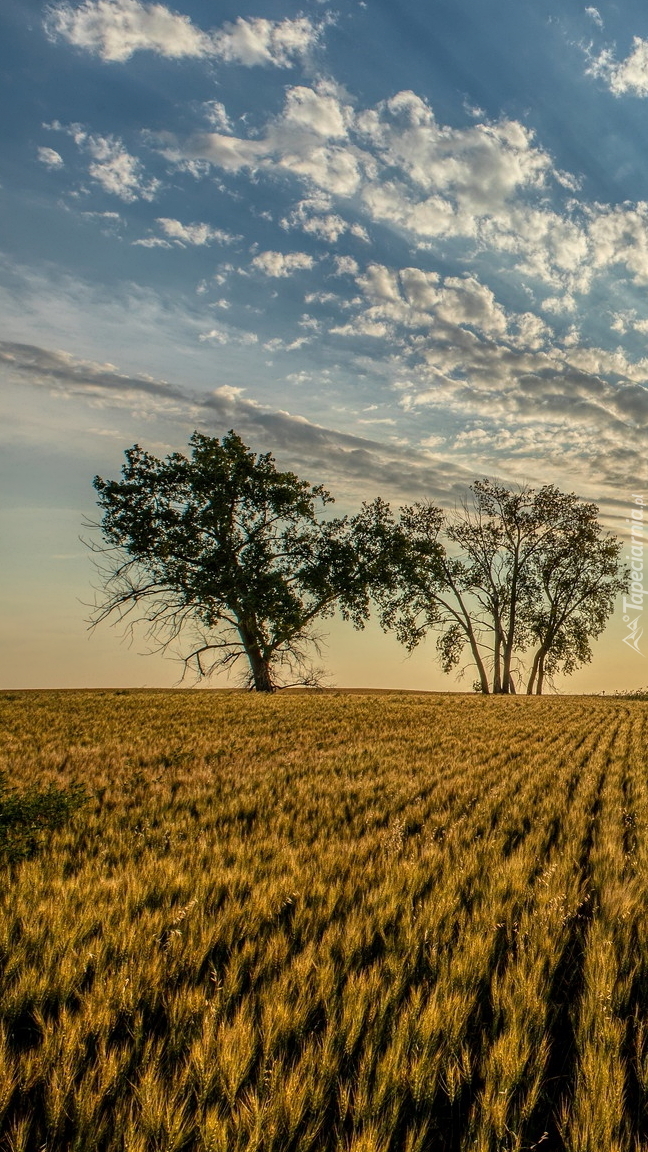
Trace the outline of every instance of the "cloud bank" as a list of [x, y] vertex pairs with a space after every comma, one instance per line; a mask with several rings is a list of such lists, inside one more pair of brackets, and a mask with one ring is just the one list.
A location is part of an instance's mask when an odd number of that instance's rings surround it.
[[52, 40], [60, 38], [109, 62], [125, 62], [137, 51], [151, 51], [169, 59], [196, 58], [212, 58], [247, 66], [266, 65], [289, 68], [312, 49], [318, 38], [318, 29], [305, 17], [272, 21], [264, 18], [238, 19], [215, 31], [205, 32], [194, 25], [188, 16], [175, 13], [161, 4], [146, 4], [136, 0], [86, 0], [79, 7], [68, 3], [53, 4], [48, 10], [45, 23], [47, 33]]
[[182, 141], [168, 134], [160, 146], [166, 159], [178, 167], [199, 163], [231, 173], [284, 175], [302, 182], [309, 191], [281, 221], [284, 229], [298, 228], [325, 243], [335, 244], [344, 233], [368, 242], [366, 224], [348, 221], [348, 210], [372, 223], [397, 230], [421, 251], [456, 241], [471, 251], [489, 251], [544, 293], [546, 310], [566, 314], [575, 309], [577, 297], [589, 293], [595, 278], [613, 269], [628, 270], [636, 284], [648, 284], [648, 202], [612, 206], [578, 201], [578, 180], [557, 168], [550, 154], [536, 142], [533, 132], [519, 121], [507, 119], [455, 129], [439, 123], [427, 101], [406, 90], [370, 109], [358, 110], [327, 80], [310, 87], [299, 85], [288, 88], [282, 113], [268, 121], [265, 132], [250, 138], [217, 132], [197, 132]]
[[632, 50], [626, 58], [620, 61], [616, 60], [613, 49], [606, 48], [597, 56], [593, 58], [587, 70], [587, 74], [602, 79], [614, 96], [633, 95], [641, 98], [648, 96], [648, 40], [634, 36]]
[[211, 434], [221, 435], [232, 426], [256, 448], [280, 453], [306, 474], [330, 484], [343, 484], [365, 498], [386, 493], [396, 499], [430, 498], [447, 503], [459, 498], [472, 478], [470, 471], [462, 466], [434, 460], [430, 453], [418, 452], [328, 428], [288, 412], [272, 410], [243, 395], [242, 390], [224, 385], [208, 393], [197, 393], [148, 376], [121, 374], [114, 365], [78, 359], [68, 353], [0, 340], [0, 369], [9, 380], [37, 387], [46, 387], [66, 396], [93, 401], [102, 396], [113, 406], [131, 409], [134, 398], [146, 403], [161, 415], [167, 414], [186, 431], [197, 426]]

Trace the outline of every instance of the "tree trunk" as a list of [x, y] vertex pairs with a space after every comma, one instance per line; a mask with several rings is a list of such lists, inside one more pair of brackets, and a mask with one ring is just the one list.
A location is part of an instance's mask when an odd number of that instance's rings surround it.
[[526, 694], [531, 695], [534, 691], [534, 687], [542, 650], [540, 647], [535, 653], [531, 671], [527, 685]]
[[517, 592], [519, 556], [519, 551], [516, 547], [513, 572], [512, 574], [508, 626], [508, 630], [505, 640], [503, 662], [503, 691], [510, 691], [511, 671], [515, 633], [515, 624], [517, 608]]
[[545, 660], [548, 653], [550, 652], [552, 643], [556, 632], [546, 635], [543, 642], [535, 653], [531, 672], [527, 686], [526, 693], [530, 695], [533, 694], [541, 695], [543, 691], [543, 686], [545, 671]]
[[275, 686], [272, 680], [269, 660], [263, 654], [260, 643], [250, 628], [245, 625], [239, 625], [239, 630], [246, 655], [248, 659], [255, 691], [270, 693], [275, 692]]
[[539, 662], [537, 679], [536, 694], [540, 695], [542, 694], [544, 677], [544, 663], [545, 653], [543, 652], [540, 658]]
[[[457, 600], [460, 607], [460, 614], [453, 613], [455, 617], [467, 636], [473, 657], [478, 670], [482, 694], [490, 694], [488, 676], [479, 648], [472, 624], [471, 617], [465, 606], [460, 592], [450, 577], [448, 583]], [[440, 603], [447, 607], [442, 599], [438, 599]]]
[[512, 657], [512, 648], [507, 638], [504, 648], [502, 663], [502, 683], [501, 692], [510, 694], [512, 681], [510, 668]]
[[490, 694], [490, 690], [487, 676], [486, 672], [480, 659], [478, 665], [478, 669], [480, 678], [481, 690], [482, 694]]
[[248, 653], [254, 684], [254, 690], [258, 692], [264, 692], [271, 693], [275, 691], [275, 686], [272, 681], [269, 662], [263, 658], [261, 654], [257, 652], [253, 657], [253, 653]]
[[493, 694], [499, 694], [502, 692], [501, 671], [501, 638], [499, 626], [499, 622], [496, 617], [495, 625], [494, 646], [493, 681]]
[[478, 670], [482, 694], [490, 694], [488, 676], [479, 649], [475, 635], [470, 622], [470, 619], [464, 609], [464, 626], [474, 660]]

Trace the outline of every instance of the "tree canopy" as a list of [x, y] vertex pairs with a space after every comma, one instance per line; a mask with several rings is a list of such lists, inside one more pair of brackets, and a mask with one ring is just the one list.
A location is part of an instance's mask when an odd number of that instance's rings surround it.
[[103, 514], [98, 526], [104, 543], [95, 545], [103, 584], [93, 623], [110, 618], [145, 621], [156, 645], [181, 644], [184, 663], [202, 676], [243, 663], [245, 683], [265, 693], [290, 683], [311, 684], [318, 682], [308, 656], [318, 645], [315, 623], [337, 610], [358, 629], [363, 627], [374, 601], [382, 625], [412, 651], [431, 630], [437, 633], [437, 651], [443, 671], [472, 665], [477, 671], [476, 688], [484, 693], [542, 692], [546, 681], [559, 673], [569, 674], [592, 657], [591, 642], [600, 635], [629, 576], [620, 563], [621, 542], [599, 525], [597, 506], [553, 486], [512, 488], [485, 478], [471, 485], [469, 497], [450, 515], [429, 501], [402, 507], [397, 517], [380, 497], [352, 517], [333, 518], [327, 510], [334, 498], [320, 485], [312, 486], [291, 471], [279, 471], [271, 453], [256, 455], [233, 430], [220, 440], [197, 432], [190, 438], [191, 456], [174, 453], [161, 461], [136, 445], [127, 451], [120, 480], [93, 480]]
[[384, 524], [385, 552], [381, 584], [374, 588], [383, 627], [394, 631], [410, 651], [432, 630], [438, 631], [437, 646], [442, 668], [447, 672], [461, 663], [467, 649], [478, 676], [477, 687], [484, 693], [542, 692], [545, 679], [559, 672], [570, 673], [591, 658], [591, 641], [600, 635], [614, 607], [615, 597], [627, 586], [628, 572], [619, 564], [621, 541], [601, 529], [597, 506], [548, 484], [537, 490], [527, 487], [512, 489], [485, 479], [470, 486], [471, 497], [451, 516], [427, 501], [401, 508], [398, 520], [381, 501], [379, 510]]
[[193, 640], [182, 659], [202, 676], [244, 660], [248, 685], [265, 693], [288, 682], [313, 683], [307, 652], [318, 639], [312, 625], [335, 610], [361, 628], [370, 611], [365, 524], [323, 515], [333, 499], [322, 486], [311, 486], [292, 472], [277, 470], [272, 454], [255, 455], [232, 430], [220, 440], [197, 432], [190, 438], [191, 458], [175, 452], [162, 461], [136, 445], [127, 451], [120, 480], [93, 480], [103, 514], [99, 527], [106, 546], [94, 548], [101, 553], [102, 595], [93, 620], [136, 618], [147, 622], [150, 636], [163, 647], [190, 634]]

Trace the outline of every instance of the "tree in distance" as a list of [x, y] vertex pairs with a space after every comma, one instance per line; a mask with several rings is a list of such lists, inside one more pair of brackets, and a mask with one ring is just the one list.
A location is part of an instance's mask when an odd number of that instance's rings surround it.
[[245, 683], [256, 691], [269, 692], [288, 683], [315, 684], [318, 676], [308, 664], [307, 653], [318, 640], [313, 623], [337, 610], [360, 629], [369, 615], [369, 565], [371, 514], [355, 520], [321, 516], [333, 499], [321, 485], [313, 487], [290, 472], [278, 471], [271, 453], [256, 456], [233, 430], [220, 440], [195, 432], [190, 440], [191, 458], [175, 453], [160, 461], [137, 445], [127, 451], [121, 480], [94, 480], [103, 517], [98, 525], [105, 543], [91, 545], [99, 560], [102, 599], [95, 607], [93, 625], [110, 618], [131, 623], [146, 621], [150, 638], [163, 650], [188, 632], [193, 636], [189, 652], [183, 656], [185, 670], [192, 666], [201, 678], [245, 660]]
[[448, 672], [461, 663], [466, 649], [478, 674], [477, 689], [483, 693], [516, 693], [516, 682], [529, 693], [541, 694], [546, 680], [560, 672], [569, 674], [592, 657], [591, 641], [599, 636], [613, 610], [616, 596], [627, 587], [629, 572], [618, 561], [622, 543], [598, 524], [598, 507], [549, 484], [537, 490], [525, 486], [517, 490], [484, 479], [471, 485], [471, 496], [451, 519], [429, 501], [401, 508], [398, 521], [381, 501], [365, 509], [381, 521], [384, 547], [380, 584], [373, 586], [384, 630], [392, 629], [411, 652], [431, 629], [438, 631], [437, 648], [443, 670]]

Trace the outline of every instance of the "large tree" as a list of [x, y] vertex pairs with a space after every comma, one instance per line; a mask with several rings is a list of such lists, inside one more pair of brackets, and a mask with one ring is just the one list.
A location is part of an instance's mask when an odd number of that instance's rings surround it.
[[266, 693], [287, 682], [312, 683], [306, 655], [317, 637], [313, 630], [314, 621], [338, 610], [360, 628], [369, 614], [366, 519], [356, 523], [325, 515], [332, 498], [322, 486], [311, 486], [289, 471], [278, 471], [270, 453], [256, 456], [233, 430], [220, 440], [196, 432], [191, 438], [191, 457], [176, 452], [161, 461], [136, 445], [127, 451], [120, 480], [94, 480], [103, 517], [98, 525], [104, 542], [93, 547], [100, 554], [101, 594], [94, 617], [95, 624], [108, 618], [145, 620], [150, 634], [162, 648], [188, 634], [192, 641], [182, 658], [202, 676], [244, 660], [249, 686]]
[[616, 596], [627, 588], [630, 574], [627, 567], [619, 564], [620, 540], [602, 533], [596, 504], [578, 501], [573, 495], [562, 495], [560, 513], [555, 531], [544, 541], [544, 545], [532, 559], [529, 583], [532, 593], [526, 608], [526, 623], [534, 650], [526, 688], [527, 693], [542, 693], [544, 680], [559, 671], [570, 675], [580, 664], [591, 661], [591, 641], [601, 634], [613, 609]]
[[[468, 649], [482, 693], [512, 693], [525, 686], [527, 691], [541, 693], [545, 679], [559, 671], [569, 673], [591, 657], [590, 639], [598, 637], [613, 609], [615, 597], [627, 585], [627, 574], [619, 564], [620, 541], [604, 532], [597, 519], [598, 508], [549, 484], [537, 490], [527, 487], [513, 489], [484, 479], [471, 485], [470, 498], [450, 517], [429, 502], [402, 508], [397, 521], [382, 504], [386, 546], [375, 593], [384, 628], [392, 628], [411, 651], [430, 630], [438, 631], [437, 647], [444, 672], [459, 665]], [[534, 650], [525, 676], [525, 654]]]

